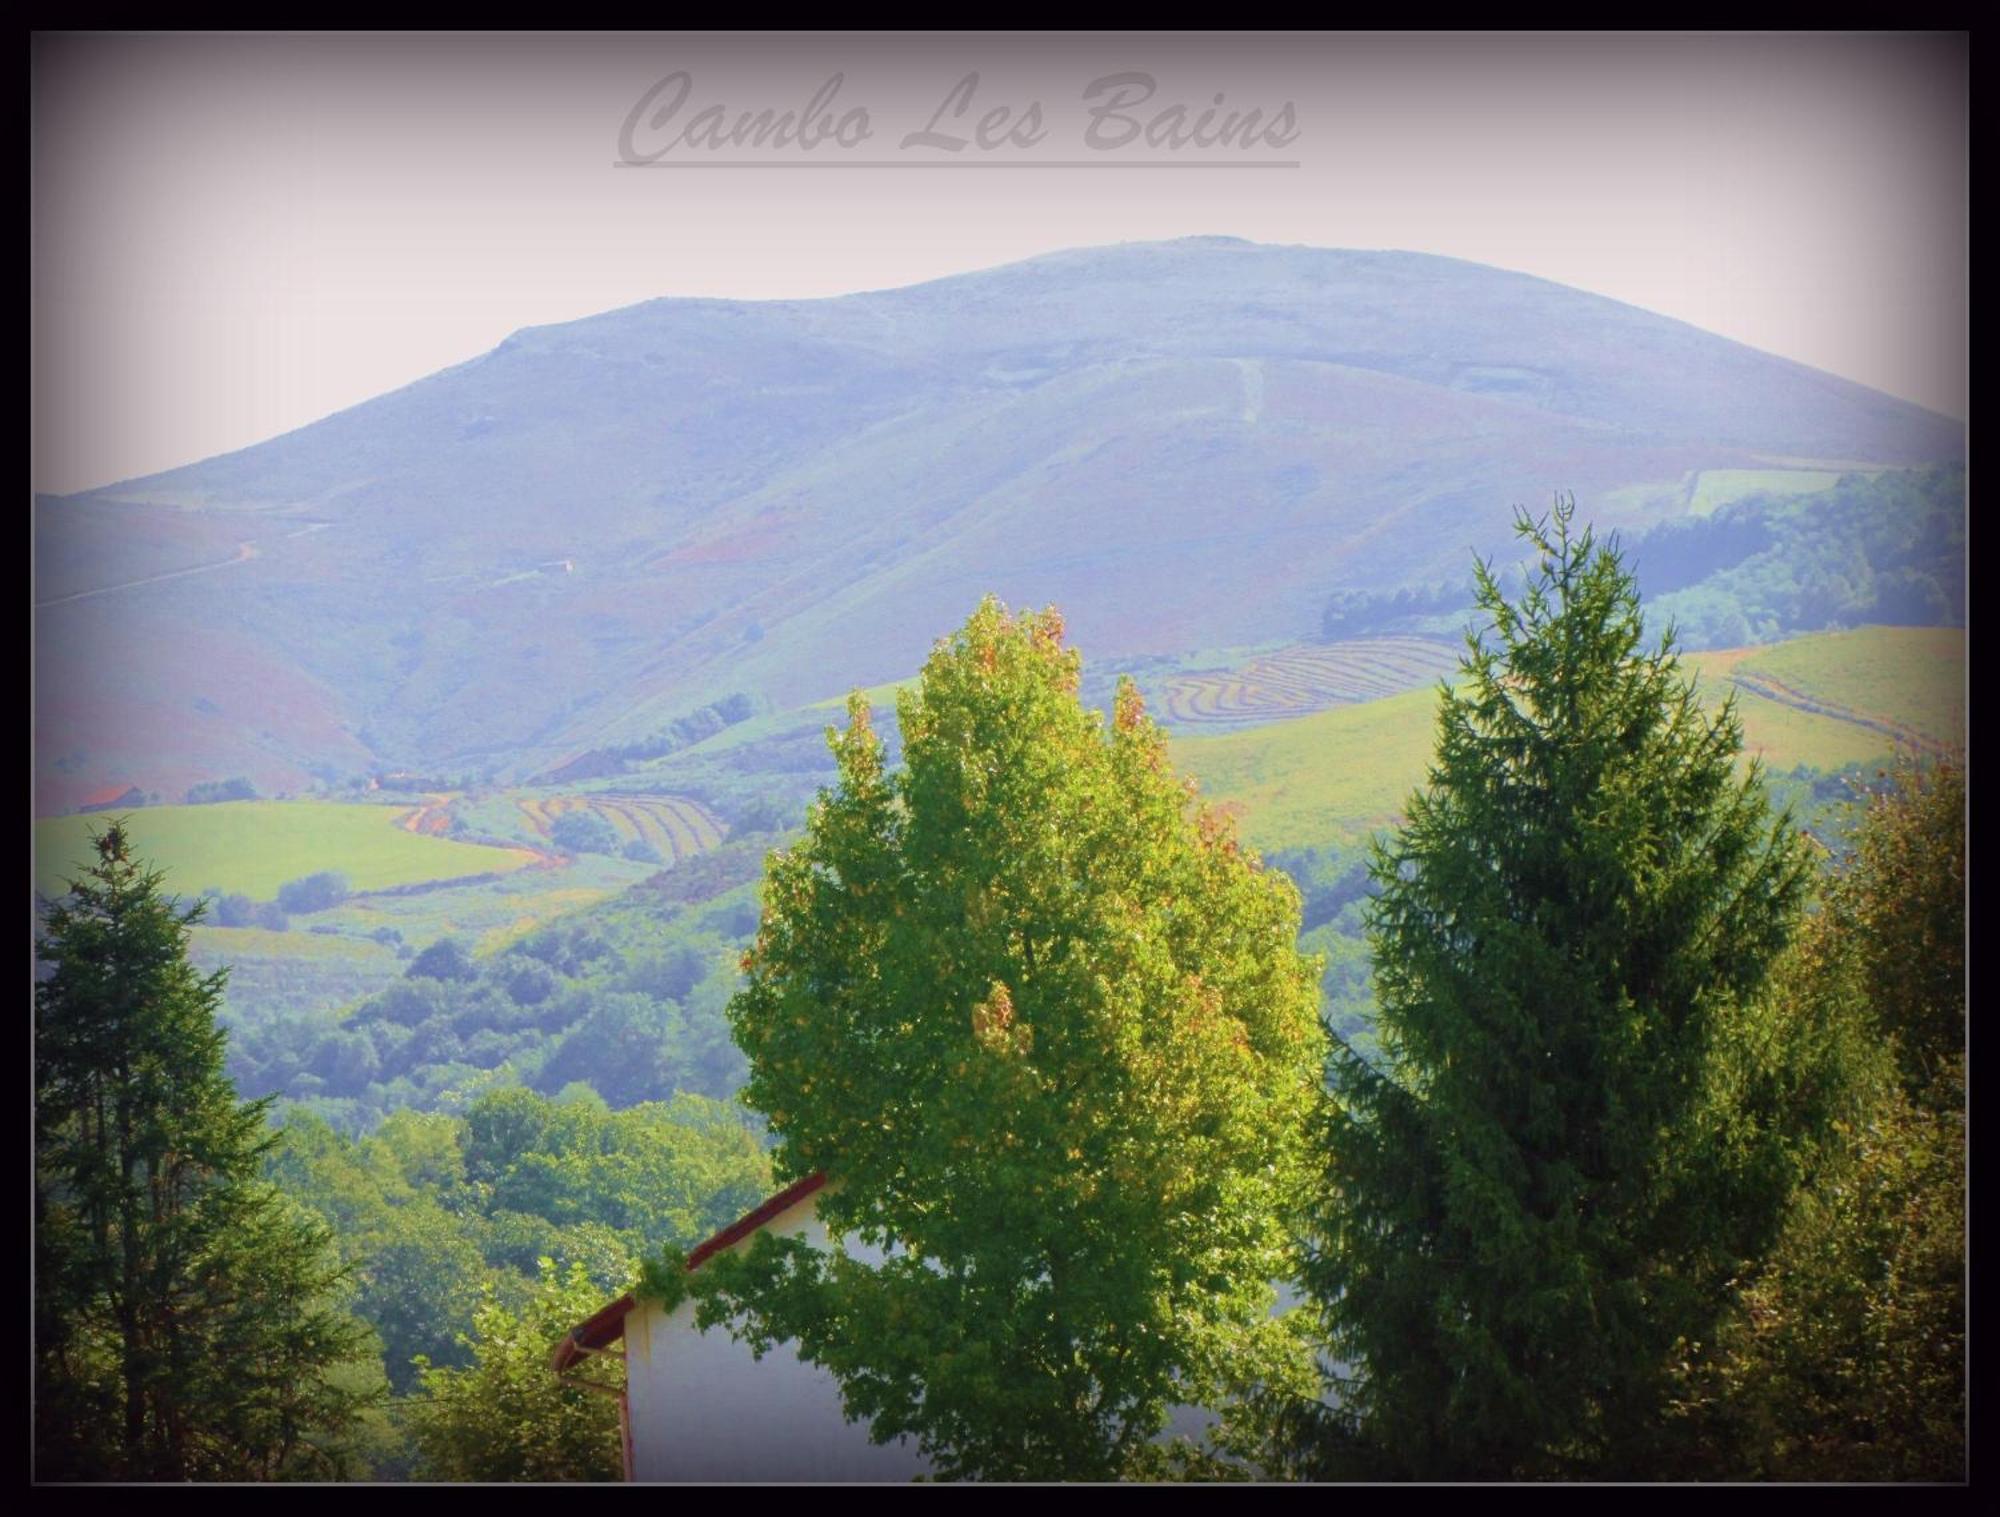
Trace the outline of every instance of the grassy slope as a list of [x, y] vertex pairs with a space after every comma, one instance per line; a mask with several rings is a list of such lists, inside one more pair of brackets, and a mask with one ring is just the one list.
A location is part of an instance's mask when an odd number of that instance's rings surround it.
[[1698, 516], [1711, 514], [1728, 502], [1758, 493], [1781, 495], [1807, 494], [1829, 489], [1838, 482], [1840, 475], [1834, 472], [1806, 470], [1781, 470], [1716, 469], [1701, 471], [1695, 479], [1689, 500], [1689, 512]]
[[1749, 672], [1763, 674], [1855, 709], [1948, 741], [1963, 742], [1966, 722], [1966, 633], [1954, 628], [1877, 628], [1802, 638], [1754, 651], [1742, 667]]
[[[1711, 706], [1735, 692], [1748, 750], [1779, 771], [1801, 764], [1828, 770], [1885, 758], [1895, 745], [1889, 728], [1909, 728], [1939, 743], [1964, 742], [1964, 634], [1954, 629], [1865, 628], [1850, 632], [1810, 636], [1766, 647], [1689, 655], [1685, 662]], [[1226, 736], [1174, 740], [1174, 761], [1198, 779], [1205, 797], [1240, 809], [1246, 839], [1262, 849], [1358, 839], [1398, 815], [1409, 792], [1423, 781], [1435, 738], [1433, 688]], [[1738, 678], [1820, 706], [1817, 712], [1745, 688]]]
[[[254, 802], [143, 808], [128, 814], [135, 853], [167, 872], [172, 889], [191, 895], [211, 886], [269, 900], [285, 882], [325, 869], [345, 873], [352, 891], [368, 891], [421, 882], [514, 870], [529, 862], [533, 855], [409, 833], [395, 824], [408, 807], [313, 802]], [[90, 853], [88, 835], [105, 823], [104, 815], [48, 818], [35, 823], [36, 886], [47, 894], [61, 890], [64, 878], [79, 873]]]
[[[409, 952], [448, 934], [488, 952], [552, 919], [612, 895], [652, 872], [649, 865], [589, 855], [556, 870], [514, 871], [524, 855], [404, 832], [393, 824], [400, 807], [269, 802], [140, 810], [131, 817], [142, 850], [168, 869], [173, 886], [190, 892], [211, 884], [267, 898], [282, 881], [322, 868], [343, 869], [360, 890], [416, 880], [509, 870], [501, 879], [413, 894], [360, 896], [333, 910], [296, 920], [290, 933], [200, 928], [195, 949], [205, 968], [226, 961], [237, 966], [232, 1001], [302, 1012], [353, 1000], [403, 973], [395, 947], [369, 940], [371, 932], [393, 928]], [[1685, 662], [1713, 703], [1734, 691], [1749, 745], [1780, 772], [1803, 762], [1824, 770], [1882, 758], [1891, 748], [1887, 728], [1911, 728], [1942, 740], [1964, 739], [1964, 634], [1938, 629], [1868, 628], [1761, 647], [1688, 655]], [[1424, 775], [1435, 741], [1433, 687], [1223, 736], [1173, 739], [1174, 762], [1198, 778], [1204, 795], [1239, 810], [1247, 840], [1261, 849], [1355, 840], [1394, 820]], [[759, 718], [708, 740], [713, 762], [741, 764], [757, 739], [797, 727], [816, 749], [819, 729], [839, 713], [823, 707]], [[44, 875], [99, 817], [66, 817], [37, 826]], [[1744, 687], [1738, 680], [1823, 708], [1814, 712]], [[742, 781], [755, 790], [779, 777], [749, 773]]]
[[1422, 779], [1433, 744], [1436, 689], [1423, 689], [1357, 706], [1339, 708], [1229, 736], [1174, 739], [1171, 751], [1176, 764], [1198, 778], [1204, 797], [1226, 803], [1242, 812], [1244, 836], [1261, 849], [1364, 836], [1399, 813], [1412, 786]]

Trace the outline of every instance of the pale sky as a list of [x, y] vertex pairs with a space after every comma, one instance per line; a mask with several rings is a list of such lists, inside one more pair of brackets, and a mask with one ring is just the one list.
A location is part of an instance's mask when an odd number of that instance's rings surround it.
[[[1963, 418], [1967, 386], [1967, 61], [1963, 38], [1908, 36], [886, 36], [593, 35], [569, 37], [38, 36], [31, 87], [31, 486], [59, 494], [169, 468], [265, 439], [487, 351], [513, 331], [666, 295], [791, 299], [894, 286], [1071, 247], [1214, 233], [1264, 242], [1426, 251], [1519, 270], [1641, 306]], [[1094, 148], [1085, 138], [1092, 81], [1132, 71], [1154, 78], [1141, 123], [1168, 107], [1294, 113], [1284, 145]], [[866, 112], [867, 142], [714, 150], [670, 139], [702, 110], [797, 112], [838, 73], [831, 113]], [[689, 76], [683, 109], [634, 141], [670, 160], [949, 160], [935, 171], [710, 168], [702, 173], [618, 170], [621, 128], [645, 92], [678, 71]], [[953, 154], [902, 144], [976, 71], [972, 108], [938, 128], [967, 135], [991, 109], [1042, 106], [1042, 141]], [[1296, 162], [1258, 171], [1102, 168], [1135, 160]], [[1090, 161], [1095, 170], [959, 171], [966, 159]]]

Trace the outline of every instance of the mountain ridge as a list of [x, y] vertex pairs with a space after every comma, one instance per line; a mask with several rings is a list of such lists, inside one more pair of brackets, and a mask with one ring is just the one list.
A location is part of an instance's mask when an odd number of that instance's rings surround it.
[[780, 705], [905, 673], [984, 591], [1064, 606], [1080, 645], [1109, 658], [1311, 636], [1326, 596], [1346, 586], [1417, 583], [1506, 545], [1510, 504], [1568, 487], [1607, 526], [1643, 527], [1675, 515], [1675, 483], [1701, 470], [1759, 468], [1774, 458], [1914, 465], [1962, 457], [1963, 429], [1948, 418], [1604, 297], [1442, 256], [1194, 240], [1071, 250], [884, 291], [752, 303], [664, 296], [573, 321], [523, 328], [486, 353], [251, 448], [37, 505], [38, 724], [41, 805], [121, 778], [165, 788], [244, 771], [273, 787], [387, 766], [480, 765], [525, 775], [733, 693]]

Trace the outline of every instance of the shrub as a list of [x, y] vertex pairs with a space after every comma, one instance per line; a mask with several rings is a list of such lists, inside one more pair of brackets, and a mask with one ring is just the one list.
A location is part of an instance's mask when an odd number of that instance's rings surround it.
[[447, 981], [465, 981], [476, 977], [476, 968], [469, 954], [455, 939], [447, 937], [437, 941], [417, 955], [406, 971], [406, 977], [412, 979], [426, 978]]
[[619, 837], [612, 825], [592, 811], [573, 811], [556, 818], [551, 830], [551, 839], [558, 848], [569, 854], [596, 853], [616, 856], [622, 846]]
[[332, 871], [324, 871], [291, 881], [280, 887], [277, 899], [280, 906], [288, 913], [302, 915], [330, 909], [345, 900], [350, 892], [346, 875]]

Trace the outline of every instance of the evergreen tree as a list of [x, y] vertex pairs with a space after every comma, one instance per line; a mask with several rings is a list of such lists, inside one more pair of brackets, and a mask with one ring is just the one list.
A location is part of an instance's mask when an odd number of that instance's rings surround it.
[[224, 975], [199, 976], [186, 960], [187, 931], [203, 908], [182, 909], [130, 855], [124, 827], [115, 823], [94, 840], [99, 862], [45, 915], [35, 991], [37, 1476], [44, 1479], [249, 1479], [340, 1474], [342, 1438], [379, 1395], [351, 1370], [368, 1356], [369, 1336], [340, 1309], [346, 1282], [328, 1247], [330, 1234], [260, 1178], [267, 1102], [240, 1103], [223, 1070], [224, 1034], [215, 1021]]
[[1108, 1479], [1139, 1470], [1173, 1403], [1212, 1398], [1270, 1322], [1271, 1282], [1290, 1272], [1288, 1222], [1305, 1178], [1304, 1123], [1319, 1090], [1325, 1049], [1315, 1015], [1317, 967], [1297, 952], [1297, 891], [1240, 849], [1227, 819], [1194, 804], [1129, 682], [1120, 687], [1111, 724], [1078, 702], [1079, 662], [1054, 611], [1015, 617], [989, 598], [898, 701], [906, 769], [891, 774], [859, 694], [835, 746], [841, 784], [816, 802], [800, 845], [769, 860], [763, 923], [730, 1017], [754, 1070], [746, 1096], [781, 1136], [780, 1174], [829, 1173], [819, 1212], [835, 1231], [890, 1250], [879, 1266], [770, 1235], [687, 1276], [670, 1267], [650, 1275], [661, 1292], [708, 1291], [707, 1321], [747, 1310], [754, 1342], [790, 1341], [839, 1380], [850, 1416], [870, 1418], [876, 1439], [912, 1434], [946, 1477]]
[[1460, 688], [1443, 693], [1436, 761], [1402, 828], [1377, 852], [1370, 924], [1380, 1007], [1380, 1059], [1338, 1052], [1317, 1247], [1308, 1272], [1342, 1370], [1335, 1414], [1312, 1416], [1316, 1468], [1397, 1477], [1505, 1479], [1620, 1471], [1642, 1460], [1674, 1345], [1707, 1338], [1741, 1262], [1768, 1246], [1801, 1162], [1796, 1136], [1818, 1118], [1787, 1060], [1794, 1040], [1783, 1013], [1759, 994], [1799, 915], [1808, 870], [1801, 836], [1767, 810], [1755, 766], [1739, 778], [1740, 727], [1730, 707], [1707, 717], [1678, 671], [1670, 634], [1646, 652], [1637, 589], [1615, 552], [1571, 532], [1574, 503], [1558, 501], [1552, 521], [1519, 520], [1540, 561], [1514, 605], [1482, 564], [1476, 586], [1498, 646], [1474, 633]]

